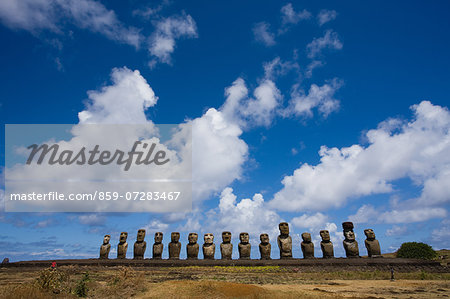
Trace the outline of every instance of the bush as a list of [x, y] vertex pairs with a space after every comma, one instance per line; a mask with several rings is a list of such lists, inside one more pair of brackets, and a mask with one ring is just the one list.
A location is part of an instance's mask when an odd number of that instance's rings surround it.
[[407, 243], [403, 243], [397, 252], [397, 257], [400, 258], [406, 258], [425, 259], [429, 260], [433, 259], [437, 257], [437, 253], [432, 249], [432, 247], [424, 243], [412, 242], [405, 242]]
[[77, 284], [74, 291], [77, 296], [80, 297], [87, 297], [88, 287], [86, 283], [86, 282], [90, 281], [89, 274], [87, 273], [85, 273], [81, 279]]

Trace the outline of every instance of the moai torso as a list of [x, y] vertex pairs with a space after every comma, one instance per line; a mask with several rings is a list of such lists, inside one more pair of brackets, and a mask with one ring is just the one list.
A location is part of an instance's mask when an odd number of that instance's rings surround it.
[[301, 248], [303, 255], [304, 259], [313, 258], [314, 258], [314, 245], [311, 240], [311, 235], [308, 233], [303, 233], [302, 236], [303, 241], [301, 243]]
[[320, 242], [322, 252], [323, 254], [323, 258], [333, 258], [334, 256], [334, 252], [333, 243], [332, 243], [330, 238], [329, 231], [327, 230], [321, 230], [320, 233], [320, 235], [322, 239], [321, 244]]
[[251, 245], [249, 242], [249, 234], [247, 233], [241, 233], [240, 236], [240, 241], [242, 241], [238, 244], [239, 258], [240, 259], [250, 259], [251, 251]]
[[198, 259], [199, 248], [199, 244], [197, 244], [198, 236], [196, 233], [190, 233], [188, 237], [188, 239], [189, 243], [186, 245], [187, 255], [187, 259]]
[[163, 233], [162, 232], [159, 232], [155, 233], [155, 242], [153, 245], [152, 258], [155, 259], [161, 259], [162, 257], [163, 250], [164, 246], [162, 242], [163, 237]]
[[260, 238], [261, 243], [259, 244], [259, 248], [261, 259], [262, 260], [266, 260], [271, 259], [271, 245], [269, 242], [269, 238], [268, 234], [262, 234], [261, 233]]
[[221, 258], [221, 259], [226, 260], [231, 260], [232, 258], [233, 244], [231, 244], [231, 232], [223, 232], [222, 234], [222, 238], [223, 242], [220, 244]]
[[369, 258], [370, 257], [381, 257], [381, 250], [380, 246], [379, 241], [375, 239], [375, 235], [372, 229], [367, 229], [364, 231], [367, 238], [365, 241], [365, 246], [367, 250]]
[[344, 236], [345, 238], [343, 242], [344, 250], [345, 248], [347, 258], [355, 258], [359, 257], [359, 250], [358, 243], [355, 238], [355, 235], [353, 231], [353, 223], [351, 222], [344, 222], [343, 224], [344, 232]]
[[100, 259], [108, 259], [111, 246], [109, 243], [110, 239], [110, 235], [105, 235], [104, 238], [103, 243], [100, 248]]
[[138, 229], [137, 239], [134, 245], [134, 259], [143, 259], [144, 257], [145, 252], [146, 248], [146, 242], [144, 241], [145, 235], [145, 231], [144, 229], [140, 229], [139, 231]]
[[177, 232], [173, 232], [171, 235], [171, 241], [169, 244], [169, 259], [179, 259], [180, 255], [181, 248], [181, 244], [179, 241], [180, 234]]
[[123, 232], [122, 232], [120, 236], [117, 252], [117, 259], [125, 259], [126, 257], [127, 250], [128, 246], [128, 243], [126, 242], [128, 234], [129, 233]]
[[213, 242], [214, 238], [213, 234], [208, 233], [210, 234], [204, 234], [204, 243], [202, 247], [202, 248], [204, 259], [214, 259], [215, 257], [215, 245]]
[[280, 234], [277, 238], [277, 242], [280, 252], [280, 259], [285, 259], [292, 258], [292, 239], [290, 235], [289, 237], [289, 228], [288, 223], [284, 222], [283, 222], [279, 224]]

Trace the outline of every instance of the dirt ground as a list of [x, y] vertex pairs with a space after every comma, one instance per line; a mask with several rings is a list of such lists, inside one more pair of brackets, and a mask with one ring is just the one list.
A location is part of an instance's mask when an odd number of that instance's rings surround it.
[[448, 298], [450, 294], [450, 273], [430, 273], [423, 271], [404, 273], [395, 273], [396, 281], [390, 281], [390, 274], [386, 271], [346, 271], [306, 273], [297, 268], [273, 266], [261, 267], [171, 267], [152, 268], [67, 266], [62, 266], [55, 270], [30, 268], [0, 268], [0, 298], [76, 298], [81, 295], [90, 298], [239, 298]]

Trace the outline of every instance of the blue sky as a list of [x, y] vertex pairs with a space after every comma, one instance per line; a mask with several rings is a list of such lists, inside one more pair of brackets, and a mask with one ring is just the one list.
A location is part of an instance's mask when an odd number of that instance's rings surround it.
[[[140, 108], [148, 120], [158, 124], [190, 122], [203, 133], [198, 142], [213, 145], [217, 151], [196, 154], [210, 160], [215, 167], [197, 172], [210, 180], [205, 188], [194, 178], [193, 188], [199, 189], [192, 214], [88, 214], [70, 213], [50, 214], [0, 213], [1, 255], [14, 260], [77, 257], [96, 257], [104, 234], [111, 233], [113, 248], [117, 243], [120, 231], [129, 231], [129, 244], [134, 242], [138, 228], [147, 228], [147, 242], [152, 243], [154, 231], [164, 231], [166, 244], [171, 231], [180, 231], [182, 244], [186, 244], [188, 232], [214, 232], [219, 245], [221, 230], [231, 230], [236, 246], [239, 232], [249, 231], [253, 246], [252, 257], [259, 257], [256, 249], [259, 233], [270, 232], [274, 257], [278, 255], [275, 239], [278, 221], [289, 221], [294, 239], [294, 257], [301, 257], [299, 234], [309, 230], [318, 246], [318, 230], [328, 228], [332, 233], [336, 254], [342, 256], [341, 221], [354, 220], [361, 253], [365, 254], [363, 228], [374, 228], [384, 252], [394, 251], [404, 241], [424, 241], [437, 249], [449, 248], [450, 156], [449, 134], [450, 50], [448, 2], [399, 1], [365, 2], [307, 1], [285, 2], [235, 1], [163, 2], [70, 0], [8, 1], [0, 3], [1, 71], [0, 113], [3, 124], [77, 124], [81, 110], [96, 114], [95, 102], [87, 91], [101, 92], [120, 83], [110, 79], [113, 73], [136, 84], [126, 88], [141, 88], [146, 83], [156, 96], [146, 110], [140, 100], [127, 99]], [[122, 122], [130, 122], [115, 105], [106, 103], [101, 116], [93, 117], [99, 122], [105, 121], [108, 112]], [[218, 120], [227, 130], [217, 129]]]

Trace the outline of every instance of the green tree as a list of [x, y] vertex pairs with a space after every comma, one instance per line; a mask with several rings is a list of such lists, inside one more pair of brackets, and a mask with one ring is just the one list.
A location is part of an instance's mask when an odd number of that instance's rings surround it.
[[397, 252], [397, 257], [400, 258], [406, 258], [425, 259], [429, 260], [433, 259], [437, 257], [437, 253], [432, 249], [432, 247], [424, 243], [412, 242], [405, 242], [407, 243], [403, 243]]

